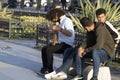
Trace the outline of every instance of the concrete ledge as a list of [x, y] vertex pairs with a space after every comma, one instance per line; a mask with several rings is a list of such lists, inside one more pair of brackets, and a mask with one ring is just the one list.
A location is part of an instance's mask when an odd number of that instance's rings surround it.
[[[98, 80], [111, 80], [111, 76], [109, 67], [103, 66], [105, 67], [100, 67], [99, 70], [98, 76]], [[84, 75], [83, 73], [84, 77], [83, 75], [84, 79], [85, 80], [90, 80], [93, 75], [93, 66], [87, 66], [84, 70]]]

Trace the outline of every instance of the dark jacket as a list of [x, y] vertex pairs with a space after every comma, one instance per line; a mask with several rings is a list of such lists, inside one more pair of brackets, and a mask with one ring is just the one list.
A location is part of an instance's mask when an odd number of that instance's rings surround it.
[[116, 42], [115, 38], [119, 37], [118, 36], [117, 33], [112, 30], [107, 24], [104, 24], [112, 36], [113, 37], [115, 44]]
[[95, 28], [94, 31], [87, 32], [86, 41], [83, 42], [81, 46], [86, 49], [84, 50], [87, 52], [91, 52], [93, 50], [97, 50], [104, 49], [112, 59], [114, 56], [114, 46], [115, 44], [113, 39], [112, 36], [108, 30], [105, 26], [104, 23], [97, 22], [93, 23], [95, 24]]

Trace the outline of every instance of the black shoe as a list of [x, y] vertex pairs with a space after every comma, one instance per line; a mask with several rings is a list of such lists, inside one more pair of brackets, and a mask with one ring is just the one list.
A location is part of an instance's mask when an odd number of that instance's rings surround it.
[[36, 74], [40, 75], [43, 74], [41, 75], [46, 74], [50, 73], [48, 69], [44, 68], [40, 68], [42, 69]]
[[40, 68], [42, 69], [37, 73], [38, 75], [43, 74], [47, 74], [54, 71], [52, 70], [54, 69], [49, 70], [49, 69], [42, 67], [44, 68]]
[[98, 80], [96, 76], [95, 76], [90, 79], [91, 80]]
[[79, 75], [77, 75], [71, 80], [83, 80], [83, 76]]

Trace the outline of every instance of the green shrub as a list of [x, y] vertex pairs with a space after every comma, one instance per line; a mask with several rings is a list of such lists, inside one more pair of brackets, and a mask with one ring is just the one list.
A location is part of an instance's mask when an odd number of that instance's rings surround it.
[[[111, 22], [115, 27], [116, 25], [118, 30], [120, 26], [118, 26], [118, 25], [120, 21], [120, 5], [112, 5], [111, 1], [110, 3], [111, 0], [104, 0], [102, 4], [101, 0], [97, 0], [97, 4], [96, 5], [91, 2], [90, 1], [90, 0], [80, 0], [77, 2], [79, 2], [81, 9], [80, 10], [82, 11], [78, 12], [81, 14], [78, 14], [83, 16], [81, 17], [85, 16], [83, 17], [89, 17], [93, 19], [91, 20], [97, 21], [97, 19], [95, 13], [98, 8], [104, 8], [106, 11], [106, 20]], [[81, 31], [81, 32], [85, 32], [84, 31], [82, 27], [80, 21], [79, 23], [79, 18], [78, 17], [73, 15], [70, 13], [70, 15], [73, 21]], [[84, 7], [84, 2], [82, 1], [85, 1], [86, 5]]]
[[3, 19], [11, 20], [13, 15], [13, 12], [6, 9], [8, 9], [8, 6], [6, 7], [2, 9], [1, 8], [0, 14], [0, 18]]

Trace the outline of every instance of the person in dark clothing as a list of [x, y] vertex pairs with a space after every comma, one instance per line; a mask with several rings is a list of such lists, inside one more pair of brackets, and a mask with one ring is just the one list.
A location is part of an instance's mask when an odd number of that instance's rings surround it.
[[120, 39], [119, 32], [118, 32], [116, 28], [115, 30], [115, 27], [108, 21], [106, 21], [106, 13], [105, 9], [101, 8], [100, 8], [96, 10], [96, 17], [97, 15], [98, 22], [102, 22], [105, 23], [107, 29], [108, 29], [112, 36], [116, 44], [117, 43], [118, 43]]
[[78, 55], [76, 57], [76, 64], [77, 64], [76, 68], [77, 76], [73, 79], [77, 78], [82, 79], [83, 72], [82, 71], [82, 64], [83, 66], [82, 62], [83, 64], [82, 60], [88, 56], [91, 55], [91, 57], [93, 60], [93, 77], [89, 80], [98, 80], [97, 78], [99, 70], [100, 64], [100, 63], [108, 60], [113, 58], [114, 56], [114, 46], [115, 44], [113, 39], [112, 36], [108, 30], [105, 26], [104, 23], [96, 22], [91, 22], [93, 21], [89, 18], [85, 17], [83, 18], [82, 18], [80, 22], [81, 22], [82, 26], [87, 30], [87, 38], [78, 49]]
[[61, 0], [62, 6], [63, 9], [66, 10], [66, 0]]
[[41, 69], [38, 73], [39, 74], [45, 74], [49, 73], [53, 71], [53, 54], [63, 54], [63, 53], [65, 49], [73, 46], [74, 42], [74, 37], [75, 37], [74, 33], [74, 29], [72, 21], [66, 16], [64, 11], [60, 9], [51, 9], [46, 15], [46, 19], [56, 23], [55, 26], [54, 24], [52, 28], [53, 32], [53, 41], [52, 45], [48, 45], [43, 47], [42, 50], [42, 55], [41, 53], [42, 57], [43, 67]]

